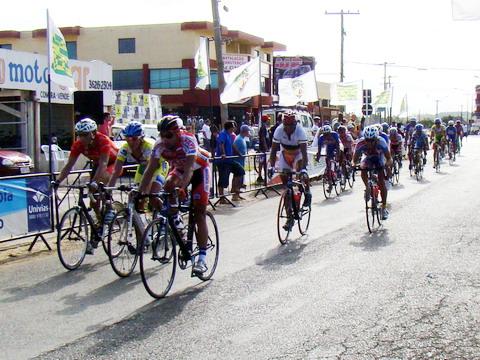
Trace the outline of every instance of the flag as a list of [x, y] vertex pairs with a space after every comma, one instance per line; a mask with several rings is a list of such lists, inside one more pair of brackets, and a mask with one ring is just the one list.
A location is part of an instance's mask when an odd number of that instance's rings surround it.
[[279, 105], [282, 106], [293, 106], [300, 102], [314, 102], [318, 101], [317, 85], [314, 71], [313, 70], [294, 78], [279, 79], [278, 85]]
[[452, 16], [453, 20], [480, 20], [480, 2], [477, 0], [452, 0]]
[[260, 95], [260, 58], [256, 56], [256, 58], [243, 65], [232, 70], [229, 73], [225, 74], [225, 88], [220, 97], [221, 103], [226, 104], [236, 102], [249, 97]]
[[69, 65], [68, 53], [65, 40], [60, 30], [54, 24], [47, 10], [47, 24], [48, 58], [50, 79], [57, 84], [68, 88], [72, 90], [75, 89], [74, 81], [72, 75]]
[[195, 55], [195, 69], [197, 69], [197, 77], [198, 81], [195, 87], [200, 89], [205, 90], [207, 86], [211, 84], [210, 73], [209, 59], [208, 48], [208, 39], [204, 37], [200, 37], [200, 42], [199, 47]]
[[400, 114], [404, 114], [403, 113], [407, 112], [407, 95], [405, 94], [404, 98], [402, 100], [400, 108]]
[[391, 88], [388, 88], [390, 89], [385, 90], [378, 95], [375, 99], [374, 104], [377, 108], [380, 107], [386, 107], [384, 108], [391, 106]]

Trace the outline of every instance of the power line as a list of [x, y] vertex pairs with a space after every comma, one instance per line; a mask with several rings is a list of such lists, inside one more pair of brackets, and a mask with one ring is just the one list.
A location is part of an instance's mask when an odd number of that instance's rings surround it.
[[[480, 72], [480, 69], [457, 68], [443, 67], [433, 67], [421, 66], [407, 65], [393, 64], [388, 65], [391, 67], [406, 68], [408, 68], [420, 70], [431, 70], [452, 71], [465, 71], [476, 72]], [[373, 63], [361, 62], [357, 62], [353, 61], [355, 62], [350, 62], [348, 63], [364, 65], [379, 66], [384, 66], [384, 63]]]

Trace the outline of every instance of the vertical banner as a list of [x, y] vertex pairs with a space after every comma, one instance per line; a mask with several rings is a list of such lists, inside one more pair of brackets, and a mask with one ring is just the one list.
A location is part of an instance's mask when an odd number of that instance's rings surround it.
[[133, 93], [122, 91], [115, 91], [114, 95], [115, 99], [114, 111], [115, 115], [115, 121], [121, 124], [125, 124], [132, 120], [135, 120], [145, 124], [154, 123], [162, 117], [160, 98], [158, 95], [144, 94]]

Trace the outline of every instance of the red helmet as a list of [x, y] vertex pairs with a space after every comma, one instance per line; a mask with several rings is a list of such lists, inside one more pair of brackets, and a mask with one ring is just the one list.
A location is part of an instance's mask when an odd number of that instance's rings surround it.
[[270, 121], [270, 117], [267, 115], [262, 115], [261, 120], [263, 122], [268, 122]]
[[284, 125], [296, 125], [296, 121], [295, 114], [292, 112], [284, 112], [282, 115], [282, 121]]

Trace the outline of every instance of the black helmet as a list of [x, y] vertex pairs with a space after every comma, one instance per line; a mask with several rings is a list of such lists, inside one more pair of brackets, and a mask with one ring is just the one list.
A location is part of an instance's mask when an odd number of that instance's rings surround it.
[[159, 123], [157, 124], [157, 128], [159, 132], [165, 132], [171, 130], [178, 130], [179, 128], [179, 121], [182, 122], [182, 120], [176, 115], [166, 115], [161, 118]]

